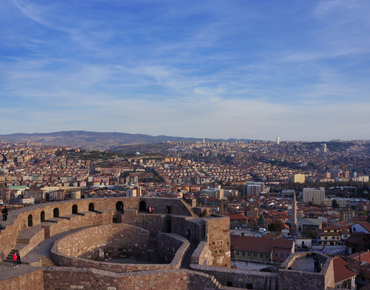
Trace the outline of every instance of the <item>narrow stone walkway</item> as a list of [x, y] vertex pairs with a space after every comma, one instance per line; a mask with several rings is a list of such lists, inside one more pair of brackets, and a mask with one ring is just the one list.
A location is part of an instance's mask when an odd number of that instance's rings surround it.
[[189, 249], [182, 262], [181, 267], [183, 269], [190, 269], [191, 257], [196, 248], [197, 248], [198, 244], [194, 242], [191, 242], [190, 245]]
[[46, 239], [39, 244], [29, 253], [25, 257], [21, 257], [22, 264], [15, 268], [13, 268], [13, 263], [9, 262], [4, 262], [6, 261], [0, 263], [0, 281], [11, 279], [20, 276], [42, 269], [42, 267], [35, 267], [28, 264], [30, 263], [39, 261], [42, 256], [50, 256], [50, 251], [55, 241], [62, 237], [66, 236], [75, 232], [76, 232], [89, 227], [85, 227], [70, 231], [61, 233]]
[[29, 263], [36, 262], [43, 256], [48, 256], [50, 255], [50, 251], [55, 241], [63, 237], [74, 233], [84, 229], [89, 228], [90, 227], [82, 227], [84, 228], [80, 228], [73, 230], [69, 231], [58, 234], [46, 239], [39, 244], [28, 254], [21, 260], [25, 262], [25, 263]]
[[40, 269], [42, 269], [42, 267], [35, 267], [25, 264], [18, 265], [18, 267], [14, 268], [13, 267], [13, 263], [7, 262], [1, 262], [0, 265], [0, 281], [7, 280], [11, 279], [31, 273]]

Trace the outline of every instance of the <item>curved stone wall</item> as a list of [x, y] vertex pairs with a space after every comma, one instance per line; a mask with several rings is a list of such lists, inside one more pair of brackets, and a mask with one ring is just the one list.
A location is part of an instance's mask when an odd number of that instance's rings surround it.
[[[17, 237], [20, 231], [28, 228], [30, 216], [32, 221], [32, 226], [36, 226], [40, 225], [45, 227], [45, 237], [49, 237], [62, 232], [78, 228], [95, 225], [109, 224], [113, 222], [113, 214], [116, 214], [117, 203], [121, 202], [123, 205], [123, 211], [127, 210], [134, 211], [136, 216], [141, 209], [143, 213], [147, 213], [146, 209], [150, 206], [154, 206], [156, 214], [168, 214], [169, 209], [173, 215], [174, 213], [186, 216], [190, 216], [194, 215], [189, 208], [182, 200], [170, 198], [122, 197], [112, 197], [108, 198], [89, 198], [56, 202], [44, 203], [16, 210], [9, 211], [8, 220], [0, 223], [6, 228], [0, 231], [0, 262], [4, 260], [5, 258], [15, 246]], [[43, 220], [47, 222], [51, 220], [55, 224], [46, 224]], [[163, 230], [163, 225], [159, 225], [157, 230]], [[77, 214], [73, 213], [72, 208], [77, 209]]]
[[[80, 256], [91, 250], [100, 247], [106, 247], [108, 243], [113, 247], [127, 246], [127, 253], [130, 253], [130, 249], [137, 249], [137, 251], [143, 253], [147, 246], [149, 238], [149, 231], [125, 224], [111, 224], [85, 229], [60, 239], [55, 242], [51, 250], [51, 256], [55, 264], [59, 266], [82, 268], [91, 268], [118, 273], [123, 272], [162, 269], [177, 269], [179, 268], [189, 246], [189, 242], [180, 236], [172, 234], [167, 237], [167, 241], [170, 239], [172, 244], [180, 245], [177, 250], [170, 264], [125, 264], [90, 260]], [[163, 234], [162, 240], [168, 234]], [[119, 239], [123, 239], [120, 244]], [[92, 236], [96, 238], [91, 239]]]
[[213, 290], [220, 289], [220, 284], [211, 276], [207, 274], [186, 270], [162, 270], [122, 273], [113, 273], [92, 269], [78, 269], [58, 267], [55, 267], [44, 270], [44, 281], [45, 289], [54, 290], [61, 289], [61, 284], [66, 289], [77, 289], [94, 290], [99, 289], [130, 290], [134, 290], [138, 289], [143, 290], [161, 289], [162, 290], [205, 290], [203, 289]]
[[146, 230], [125, 224], [108, 224], [110, 225], [105, 225], [88, 228], [66, 236], [56, 241], [51, 251], [58, 251], [62, 254], [73, 257], [78, 257], [90, 255], [99, 248], [104, 251], [105, 254], [103, 258], [119, 258], [119, 254], [115, 254], [114, 250], [118, 250], [123, 252], [134, 252], [138, 254], [143, 254], [147, 249], [149, 238], [149, 232]]

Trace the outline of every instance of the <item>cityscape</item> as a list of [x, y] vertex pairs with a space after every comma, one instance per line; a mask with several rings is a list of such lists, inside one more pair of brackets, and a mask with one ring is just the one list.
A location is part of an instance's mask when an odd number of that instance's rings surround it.
[[370, 290], [370, 67], [370, 2], [365, 0], [260, 1], [252, 0], [218, 1], [108, 0], [2, 0], [0, 8], [0, 220], [0, 290], [242, 290], [332, 290], [337, 289]]
[[[369, 173], [370, 141], [332, 141], [322, 142], [282, 141], [277, 136], [276, 141], [222, 142], [210, 142], [205, 139], [194, 142], [182, 142], [166, 141], [161, 144], [171, 145], [165, 154], [143, 144], [131, 148], [144, 150], [124, 154], [110, 150], [89, 151], [85, 148], [62, 147], [38, 143], [8, 142], [0, 141], [0, 199], [3, 216], [5, 207], [8, 215], [40, 205], [46, 206], [62, 202], [111, 198], [132, 198], [162, 200], [166, 204], [171, 200], [182, 202], [188, 207], [200, 210], [200, 216], [215, 216], [227, 218], [230, 246], [229, 261], [224, 266], [237, 270], [261, 272], [268, 270], [274, 272], [295, 253], [320, 254], [332, 258], [334, 278], [337, 271], [347, 271], [347, 275], [336, 279], [335, 287], [366, 287], [367, 283], [359, 282], [367, 276], [351, 267], [361, 267], [365, 272], [370, 246], [370, 223], [367, 217], [370, 210], [369, 194], [370, 190]], [[320, 272], [309, 257], [309, 261], [302, 260], [294, 265], [298, 271]], [[123, 221], [124, 203], [117, 202], [113, 222]], [[140, 209], [152, 214], [163, 214], [157, 205], [142, 208], [140, 203]], [[49, 222], [58, 222], [66, 217], [61, 216], [57, 214], [42, 223], [42, 229]], [[23, 260], [28, 261], [34, 252], [28, 250]], [[28, 216], [28, 229], [34, 225], [34, 218]], [[57, 264], [51, 258], [42, 265], [49, 266]], [[22, 250], [25, 246], [18, 243], [14, 246]], [[76, 204], [71, 216], [78, 214]], [[232, 285], [231, 278], [223, 284]], [[6, 229], [4, 218], [1, 230]], [[165, 263], [161, 259], [150, 262]], [[255, 285], [253, 289], [264, 289]], [[197, 211], [189, 209], [191, 214]]]

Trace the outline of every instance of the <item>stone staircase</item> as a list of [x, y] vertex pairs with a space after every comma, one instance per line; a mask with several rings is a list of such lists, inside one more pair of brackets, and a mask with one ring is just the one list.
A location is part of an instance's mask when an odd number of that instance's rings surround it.
[[199, 231], [200, 231], [199, 235], [200, 241], [205, 241], [206, 237], [205, 232], [205, 224], [201, 224], [199, 227]]
[[5, 259], [4, 262], [8, 262], [13, 263], [13, 254], [18, 250], [16, 249], [12, 249], [11, 251]]
[[211, 276], [211, 280], [217, 289], [220, 289], [222, 285], [220, 284], [214, 276]]
[[41, 259], [41, 266], [44, 267], [48, 267], [53, 266], [55, 265], [51, 259], [51, 257], [49, 256], [42, 256]]
[[197, 216], [193, 211], [192, 208], [186, 201], [182, 200], [181, 199], [182, 204], [189, 210], [189, 214], [190, 213], [192, 217], [197, 218], [198, 218], [198, 214]]
[[157, 238], [154, 238], [154, 237], [149, 240], [148, 248], [147, 249], [148, 261], [155, 263], [163, 263], [163, 257], [158, 253], [157, 248]]

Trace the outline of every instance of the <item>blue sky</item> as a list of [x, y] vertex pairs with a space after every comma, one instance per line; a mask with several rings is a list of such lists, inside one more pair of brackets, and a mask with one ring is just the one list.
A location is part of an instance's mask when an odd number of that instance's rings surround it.
[[317, 1], [216, 1], [190, 1], [52, 0], [2, 0], [0, 14], [0, 134], [23, 133], [43, 133], [67, 130], [134, 133], [207, 138], [238, 138], [274, 140], [278, 134], [281, 140], [302, 140], [307, 141], [369, 139], [370, 107], [370, 1], [335, 0]]

